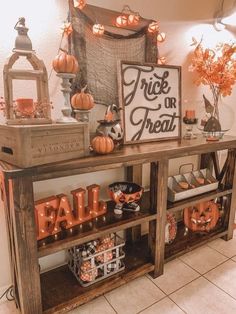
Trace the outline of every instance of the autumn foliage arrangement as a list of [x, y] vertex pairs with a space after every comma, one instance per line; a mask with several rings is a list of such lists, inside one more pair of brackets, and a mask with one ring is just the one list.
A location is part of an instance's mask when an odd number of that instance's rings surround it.
[[226, 43], [218, 44], [215, 49], [204, 48], [201, 41], [197, 42], [194, 37], [192, 45], [195, 46], [193, 53], [192, 61], [188, 71], [196, 72], [198, 76], [195, 82], [198, 86], [201, 84], [209, 86], [212, 93], [212, 103], [203, 95], [206, 113], [209, 118], [201, 122], [204, 127], [204, 131], [216, 132], [221, 130], [219, 111], [219, 101], [221, 97], [225, 97], [231, 95], [233, 86], [236, 81], [236, 43]]

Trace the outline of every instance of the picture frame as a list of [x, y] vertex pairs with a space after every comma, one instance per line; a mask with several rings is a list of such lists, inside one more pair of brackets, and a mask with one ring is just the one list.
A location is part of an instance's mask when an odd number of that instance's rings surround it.
[[122, 112], [122, 122], [124, 130], [124, 144], [130, 144], [154, 141], [180, 139], [181, 135], [181, 67], [173, 65], [160, 65], [149, 63], [142, 63], [126, 61], [121, 61], [118, 65], [118, 75], [119, 101]]

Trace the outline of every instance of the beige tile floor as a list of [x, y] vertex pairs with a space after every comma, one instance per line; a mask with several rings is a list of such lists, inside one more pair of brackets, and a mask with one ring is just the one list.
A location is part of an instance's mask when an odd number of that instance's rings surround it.
[[[234, 238], [227, 242], [220, 239], [214, 241], [204, 246], [184, 255], [177, 259], [166, 264], [165, 267], [165, 274], [157, 279], [152, 279], [149, 275], [141, 277], [94, 300], [70, 312], [70, 314], [134, 314], [138, 313], [147, 314], [179, 314], [183, 313], [192, 314], [236, 314], [236, 232], [235, 230]], [[13, 303], [6, 302], [0, 305], [0, 314], [17, 314]]]

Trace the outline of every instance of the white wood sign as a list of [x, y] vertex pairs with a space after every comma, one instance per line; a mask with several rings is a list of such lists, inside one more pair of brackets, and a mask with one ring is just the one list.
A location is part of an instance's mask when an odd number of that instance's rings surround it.
[[119, 66], [119, 72], [120, 103], [123, 110], [123, 125], [125, 133], [124, 143], [131, 144], [135, 142], [147, 142], [157, 140], [161, 140], [172, 139], [181, 137], [181, 68], [178, 66], [162, 66], [154, 64], [142, 64], [122, 61]]

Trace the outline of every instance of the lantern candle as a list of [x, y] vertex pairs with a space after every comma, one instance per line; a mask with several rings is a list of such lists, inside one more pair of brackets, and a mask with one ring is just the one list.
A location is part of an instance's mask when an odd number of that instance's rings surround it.
[[193, 119], [191, 120], [195, 119], [195, 110], [186, 110], [185, 113], [185, 117], [188, 119]]
[[25, 117], [30, 116], [34, 113], [35, 107], [34, 109], [34, 104], [33, 99], [23, 98], [19, 98], [15, 100], [16, 106], [17, 113], [18, 112], [22, 117], [25, 116]]

